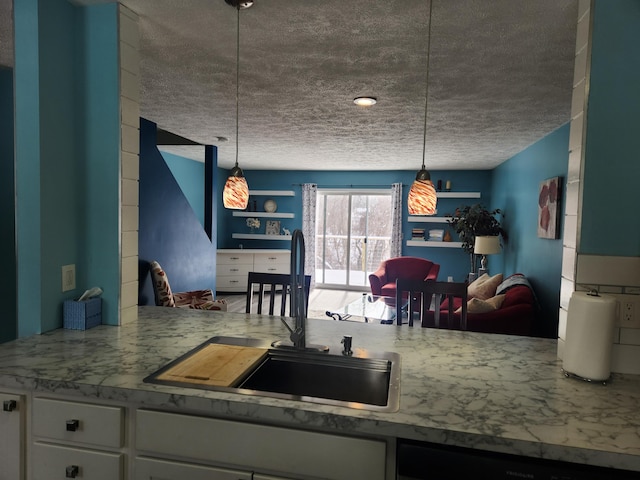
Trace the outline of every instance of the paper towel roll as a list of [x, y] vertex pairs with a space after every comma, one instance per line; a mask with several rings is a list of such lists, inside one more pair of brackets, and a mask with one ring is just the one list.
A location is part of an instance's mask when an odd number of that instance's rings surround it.
[[605, 381], [610, 377], [611, 357], [616, 310], [616, 299], [612, 297], [591, 295], [585, 292], [574, 292], [569, 302], [563, 364], [563, 369], [567, 374], [576, 376], [589, 381]]

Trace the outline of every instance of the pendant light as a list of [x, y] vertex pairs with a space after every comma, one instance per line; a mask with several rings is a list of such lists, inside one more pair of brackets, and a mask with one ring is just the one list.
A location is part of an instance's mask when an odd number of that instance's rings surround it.
[[236, 154], [235, 165], [230, 172], [223, 191], [223, 206], [228, 209], [243, 210], [247, 208], [249, 197], [249, 190], [248, 185], [242, 170], [238, 164], [239, 136], [239, 62], [240, 40], [240, 10], [248, 8], [253, 5], [253, 1], [229, 0], [224, 1], [237, 9], [236, 68]]
[[408, 196], [408, 213], [411, 215], [432, 215], [436, 213], [437, 195], [429, 174], [425, 167], [426, 147], [427, 114], [428, 98], [428, 84], [431, 43], [431, 34], [432, 10], [433, 0], [431, 0], [429, 6], [428, 33], [427, 66], [425, 93], [425, 109], [424, 120], [423, 143], [423, 158], [421, 170], [417, 173], [416, 178], [410, 189]]

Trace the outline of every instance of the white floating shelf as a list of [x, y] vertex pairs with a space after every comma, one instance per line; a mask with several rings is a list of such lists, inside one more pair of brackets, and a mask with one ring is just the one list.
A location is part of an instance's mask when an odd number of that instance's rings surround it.
[[449, 248], [462, 248], [462, 242], [454, 242], [434, 241], [412, 240], [407, 240], [406, 244], [407, 246], [424, 247]]
[[437, 197], [440, 198], [480, 198], [482, 193], [478, 192], [437, 192]]
[[291, 240], [291, 235], [277, 235], [255, 234], [233, 233], [231, 238], [238, 239], [244, 239], [267, 240], [281, 240], [285, 241], [287, 240]]
[[295, 192], [290, 190], [249, 190], [249, 195], [264, 196], [295, 196]]
[[267, 212], [257, 212], [237, 211], [233, 211], [232, 215], [235, 217], [252, 217], [259, 218], [257, 217], [264, 218], [294, 218], [294, 213], [275, 212], [271, 213]]
[[423, 215], [415, 215], [413, 216], [409, 216], [407, 219], [408, 222], [419, 223], [446, 223], [454, 217], [442, 217]]

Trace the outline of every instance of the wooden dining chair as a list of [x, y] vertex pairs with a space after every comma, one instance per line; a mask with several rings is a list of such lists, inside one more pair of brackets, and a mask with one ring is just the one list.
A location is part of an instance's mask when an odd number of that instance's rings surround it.
[[[287, 300], [290, 296], [291, 288], [291, 275], [287, 274], [280, 274], [256, 272], [249, 272], [248, 277], [246, 304], [246, 313], [251, 313], [253, 302], [254, 294], [258, 294], [257, 305], [257, 309], [254, 313], [263, 314], [263, 302], [267, 297], [269, 302], [268, 315], [274, 315], [276, 299], [279, 295], [280, 310], [279, 315], [284, 317], [286, 313]], [[306, 299], [305, 312], [308, 312], [308, 307], [311, 277], [310, 275], [305, 275], [305, 285]], [[291, 316], [289, 307], [289, 316]]]
[[[461, 298], [460, 327], [461, 330], [467, 330], [467, 304], [468, 298], [467, 289], [468, 285], [467, 282], [449, 282], [427, 281], [426, 290], [433, 296], [434, 304], [434, 310], [433, 312], [435, 327], [439, 329], [440, 325], [441, 305], [445, 297], [447, 300], [447, 326], [451, 328], [455, 314], [454, 298]], [[425, 317], [421, 317], [423, 327], [428, 326]]]
[[[419, 315], [421, 326], [425, 327], [429, 326], [428, 317], [432, 313], [436, 329], [440, 327], [440, 318], [441, 310], [440, 306], [446, 297], [449, 305], [453, 306], [455, 297], [460, 298], [462, 302], [460, 316], [460, 329], [466, 330], [467, 316], [467, 283], [447, 282], [440, 282], [432, 280], [421, 280], [397, 279], [396, 288], [396, 300], [397, 324], [402, 325], [402, 310], [407, 309], [409, 327], [413, 325], [414, 316]], [[455, 315], [453, 307], [447, 307], [447, 326], [451, 327]], [[432, 301], [434, 309], [431, 310]]]
[[404, 311], [406, 309], [409, 326], [413, 326], [414, 316], [418, 314], [420, 321], [424, 319], [431, 306], [432, 295], [428, 288], [428, 281], [404, 278], [396, 278], [396, 325], [402, 325]]

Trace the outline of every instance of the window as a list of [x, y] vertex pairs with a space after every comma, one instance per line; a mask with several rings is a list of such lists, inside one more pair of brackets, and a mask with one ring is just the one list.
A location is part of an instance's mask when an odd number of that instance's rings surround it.
[[316, 284], [325, 287], [350, 288], [355, 290], [368, 289], [368, 274], [377, 269], [382, 260], [389, 257], [392, 226], [392, 213], [391, 190], [331, 190], [319, 189], [318, 194], [316, 214]]

